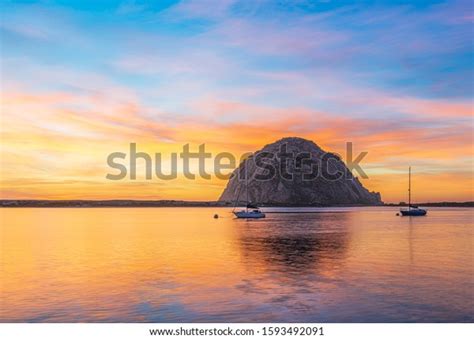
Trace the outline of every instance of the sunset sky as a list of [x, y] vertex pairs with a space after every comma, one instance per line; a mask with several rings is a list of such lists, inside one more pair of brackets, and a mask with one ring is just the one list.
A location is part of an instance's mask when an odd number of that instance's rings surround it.
[[194, 152], [203, 142], [209, 152], [233, 152], [237, 157], [288, 135], [311, 139], [325, 150], [345, 155], [345, 142], [353, 142], [355, 152], [368, 151], [362, 165], [370, 178], [361, 181], [369, 190], [380, 191], [384, 202], [406, 201], [408, 165], [413, 167], [414, 201], [473, 201], [473, 20], [473, 1], [428, 2], [398, 1], [396, 5], [381, 1], [233, 1], [46, 1], [0, 1], [1, 67], [1, 150], [1, 199], [165, 199], [216, 200], [227, 182], [216, 178], [191, 181], [182, 177], [172, 181], [145, 180], [143, 175], [137, 180], [108, 181], [105, 177], [111, 171], [105, 159], [112, 152], [128, 152], [129, 143], [135, 142], [139, 151], [164, 154], [165, 159], [188, 143]]

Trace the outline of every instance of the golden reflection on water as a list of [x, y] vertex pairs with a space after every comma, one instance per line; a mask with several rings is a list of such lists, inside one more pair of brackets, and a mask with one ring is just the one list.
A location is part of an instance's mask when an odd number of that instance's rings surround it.
[[[227, 209], [205, 208], [129, 208], [39, 209], [1, 209], [1, 248], [0, 321], [66, 322], [87, 321], [97, 322], [252, 321], [473, 321], [473, 292], [472, 209], [433, 209], [427, 218], [402, 218], [394, 216], [395, 210], [387, 208], [353, 208], [345, 212], [308, 214], [268, 214], [266, 219], [249, 221], [234, 219]], [[220, 214], [219, 220], [211, 217], [216, 211]]]

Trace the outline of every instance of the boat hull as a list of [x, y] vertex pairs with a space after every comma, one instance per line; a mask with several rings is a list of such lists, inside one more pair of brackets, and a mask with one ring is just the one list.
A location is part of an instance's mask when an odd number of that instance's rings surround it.
[[256, 219], [265, 218], [265, 214], [262, 212], [252, 212], [241, 211], [237, 212], [233, 212], [236, 217], [239, 218], [252, 219]]
[[422, 209], [413, 209], [409, 210], [401, 210], [400, 212], [402, 216], [423, 216], [427, 214], [427, 211]]

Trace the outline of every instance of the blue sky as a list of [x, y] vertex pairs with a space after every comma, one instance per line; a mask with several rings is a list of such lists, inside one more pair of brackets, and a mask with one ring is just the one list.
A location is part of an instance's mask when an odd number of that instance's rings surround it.
[[[373, 1], [276, 1], [192, 0], [181, 1], [3, 1], [0, 28], [2, 48], [2, 90], [6, 98], [26, 95], [28, 104], [13, 100], [4, 110], [4, 129], [15, 130], [8, 122], [24, 124], [24, 129], [50, 131], [53, 139], [61, 132], [71, 135], [96, 136], [95, 126], [102, 124], [108, 140], [113, 140], [118, 117], [127, 112], [151, 133], [149, 137], [161, 141], [180, 143], [188, 141], [174, 129], [230, 129], [240, 126], [266, 125], [251, 135], [236, 136], [235, 144], [210, 136], [208, 142], [224, 148], [253, 148], [282, 136], [298, 134], [312, 139], [328, 148], [342, 150], [344, 139], [358, 142], [362, 147], [378, 151], [371, 164], [374, 173], [401, 171], [403, 166], [395, 164], [394, 158], [405, 156], [425, 172], [468, 173], [473, 154], [466, 155], [466, 146], [472, 138], [473, 48], [473, 3], [468, 1], [405, 1], [395, 2]], [[411, 153], [410, 147], [413, 143], [428, 150], [439, 149], [439, 155]], [[121, 121], [119, 126], [140, 138], [144, 132]], [[72, 120], [90, 119], [93, 126], [70, 126]], [[394, 155], [377, 149], [383, 144], [400, 151]], [[16, 160], [12, 159], [11, 167], [16, 168]]]

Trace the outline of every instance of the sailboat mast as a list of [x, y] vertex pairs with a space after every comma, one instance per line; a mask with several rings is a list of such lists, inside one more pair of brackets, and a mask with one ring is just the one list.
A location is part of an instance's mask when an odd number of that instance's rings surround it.
[[409, 200], [409, 210], [411, 207], [411, 165], [409, 168], [409, 186], [408, 190]]
[[245, 168], [246, 190], [246, 211], [248, 211], [249, 198], [248, 185], [248, 171], [247, 167], [248, 167], [247, 165], [248, 161], [246, 161]]

